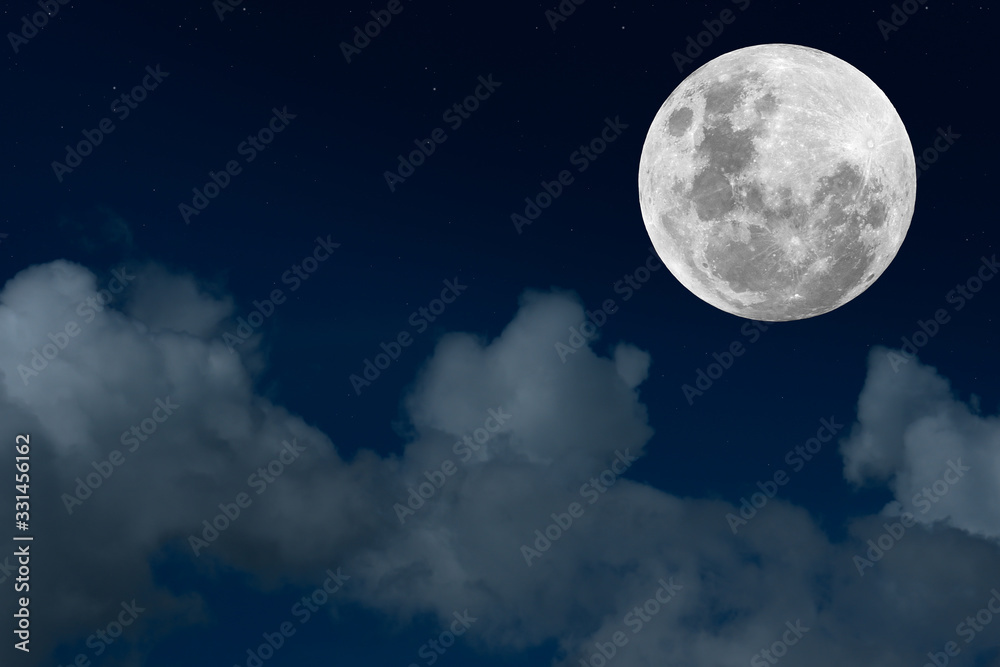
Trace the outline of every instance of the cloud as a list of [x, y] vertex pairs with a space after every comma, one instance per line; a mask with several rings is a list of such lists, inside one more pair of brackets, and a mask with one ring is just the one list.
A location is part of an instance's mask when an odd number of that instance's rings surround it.
[[651, 358], [649, 354], [634, 346], [622, 343], [615, 347], [614, 358], [619, 375], [630, 388], [634, 388], [647, 379]]
[[947, 381], [932, 368], [916, 362], [902, 364], [893, 370], [887, 348], [875, 347], [870, 354], [868, 379], [859, 399], [858, 424], [842, 446], [846, 478], [856, 484], [887, 481], [897, 500], [886, 510], [894, 515], [909, 510], [922, 524], [940, 522], [985, 537], [1000, 539], [1000, 418], [978, 414], [978, 400], [970, 399], [970, 405], [958, 399]]
[[58, 222], [60, 233], [64, 240], [93, 257], [99, 255], [128, 255], [134, 250], [134, 236], [127, 221], [106, 207], [98, 207], [77, 217], [61, 216]]
[[223, 326], [234, 313], [233, 299], [227, 295], [218, 297], [206, 293], [204, 285], [198, 285], [193, 276], [181, 274], [170, 274], [161, 266], [149, 263], [140, 270], [134, 288], [129, 291], [124, 312], [142, 324], [145, 329], [154, 333], [166, 330], [187, 333], [200, 338], [210, 338], [221, 335]]
[[[212, 611], [197, 593], [174, 594], [152, 580], [149, 563], [171, 556], [210, 576], [219, 565], [244, 570], [263, 590], [288, 581], [312, 589], [320, 572], [340, 565], [352, 578], [339, 594], [404, 623], [417, 614], [433, 613], [443, 621], [466, 609], [478, 619], [464, 639], [486, 650], [517, 650], [556, 639], [560, 665], [579, 665], [621, 630], [629, 640], [614, 657], [616, 666], [744, 663], [782, 637], [790, 621], [810, 628], [788, 652], [788, 663], [823, 667], [846, 664], [911, 665], [955, 636], [955, 624], [981, 607], [1000, 570], [996, 513], [981, 499], [995, 499], [996, 419], [981, 417], [950, 394], [945, 380], [919, 364], [891, 376], [876, 352], [859, 404], [858, 422], [843, 446], [846, 477], [853, 482], [888, 482], [901, 499], [937, 477], [944, 459], [960, 457], [973, 471], [862, 577], [852, 559], [892, 516], [888, 513], [853, 520], [844, 542], [832, 542], [806, 510], [777, 498], [734, 537], [724, 516], [739, 509], [724, 501], [680, 497], [628, 479], [627, 466], [639, 466], [652, 433], [639, 393], [651, 356], [624, 342], [606, 359], [586, 346], [563, 362], [553, 346], [585, 317], [581, 304], [567, 294], [527, 291], [509, 325], [492, 341], [459, 332], [442, 337], [402, 401], [408, 424], [397, 455], [383, 457], [363, 448], [346, 461], [327, 436], [287, 409], [255, 393], [245, 353], [232, 354], [217, 336], [233, 313], [232, 300], [192, 278], [155, 267], [138, 267], [126, 291], [86, 322], [76, 309], [108, 283], [79, 265], [58, 261], [20, 271], [0, 293], [0, 439], [11, 443], [18, 432], [32, 437], [32, 513], [38, 549], [32, 560], [32, 606], [46, 610], [46, 629], [70, 652], [87, 652], [85, 637], [114, 618], [123, 601], [135, 600], [147, 610], [110, 651], [119, 665], [143, 664], [139, 646], [186, 624], [211, 622]], [[17, 369], [72, 319], [81, 328], [38, 375], [24, 382]], [[188, 541], [242, 492], [252, 503], [195, 557]], [[69, 514], [65, 499], [117, 449], [125, 460]], [[636, 633], [635, 608], [654, 598], [663, 578], [682, 586]], [[407, 503], [412, 488], [444, 479], [401, 526], [395, 505]], [[298, 457], [268, 472], [288, 441], [303, 449]], [[35, 637], [37, 656], [53, 648], [41, 631]], [[983, 636], [968, 651], [985, 651], [998, 642]], [[157, 402], [167, 399], [179, 406], [165, 417]], [[459, 445], [468, 436], [478, 447], [467, 456]], [[0, 613], [12, 612], [11, 599], [4, 597]], [[489, 437], [478, 443], [475, 433], [489, 427]], [[525, 545], [540, 554], [526, 563]]]

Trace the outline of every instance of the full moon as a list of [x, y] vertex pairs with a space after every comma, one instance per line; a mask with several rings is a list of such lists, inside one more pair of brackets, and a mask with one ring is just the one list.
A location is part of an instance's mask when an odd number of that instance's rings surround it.
[[916, 170], [911, 143], [901, 119], [885, 94], [864, 73], [828, 53], [797, 45], [769, 44], [736, 50], [710, 61], [687, 77], [664, 102], [650, 126], [641, 154], [638, 182], [642, 217], [657, 254], [681, 284], [705, 302], [731, 314], [762, 321], [799, 320], [826, 313], [852, 300], [873, 284], [894, 258], [908, 230], [915, 204]]

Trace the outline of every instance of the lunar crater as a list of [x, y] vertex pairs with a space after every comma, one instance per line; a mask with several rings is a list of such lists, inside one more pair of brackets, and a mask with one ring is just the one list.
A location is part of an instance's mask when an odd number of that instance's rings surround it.
[[770, 321], [801, 319], [830, 311], [860, 294], [883, 272], [899, 248], [912, 216], [915, 194], [915, 164], [906, 130], [888, 99], [869, 79], [846, 63], [820, 51], [787, 45], [765, 45], [728, 53], [697, 70], [670, 95], [655, 117], [643, 148], [639, 173], [640, 204], [646, 226], [659, 256], [683, 285], [708, 303], [739, 316]]

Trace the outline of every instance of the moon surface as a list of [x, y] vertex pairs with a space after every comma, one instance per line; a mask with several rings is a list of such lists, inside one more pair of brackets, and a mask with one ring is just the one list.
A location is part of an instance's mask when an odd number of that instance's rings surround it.
[[656, 252], [675, 277], [696, 296], [719, 309], [745, 318], [767, 321], [799, 320], [826, 313], [857, 297], [879, 277], [894, 258], [908, 230], [915, 204], [916, 172], [912, 147], [903, 123], [887, 96], [862, 72], [828, 53], [797, 45], [769, 44], [736, 50], [710, 61], [687, 77], [664, 102], [650, 126], [641, 154], [638, 182], [642, 217]]

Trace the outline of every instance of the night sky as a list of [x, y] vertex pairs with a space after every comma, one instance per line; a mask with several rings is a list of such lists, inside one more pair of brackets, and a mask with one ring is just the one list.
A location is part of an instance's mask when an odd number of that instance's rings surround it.
[[[764, 3], [760, 0], [645, 3], [268, 3], [229, 0], [143, 4], [17, 0], [2, 9], [6, 53], [0, 234], [0, 427], [7, 536], [33, 536], [0, 549], [2, 665], [241, 666], [321, 665], [642, 666], [1000, 666], [1000, 352], [996, 332], [1000, 290], [993, 162], [996, 154], [994, 9], [955, 2]], [[897, 257], [867, 291], [834, 311], [798, 322], [754, 322], [716, 309], [684, 288], [656, 258], [639, 209], [637, 167], [650, 122], [671, 92], [695, 69], [732, 50], [773, 42], [813, 47], [853, 64], [884, 91], [905, 125], [918, 165], [916, 209]], [[15, 527], [16, 464], [29, 457], [29, 529]], [[30, 595], [30, 653], [15, 649], [19, 598]], [[16, 550], [30, 544], [28, 590], [18, 589]], [[586, 340], [578, 332], [587, 319], [601, 326]]]

